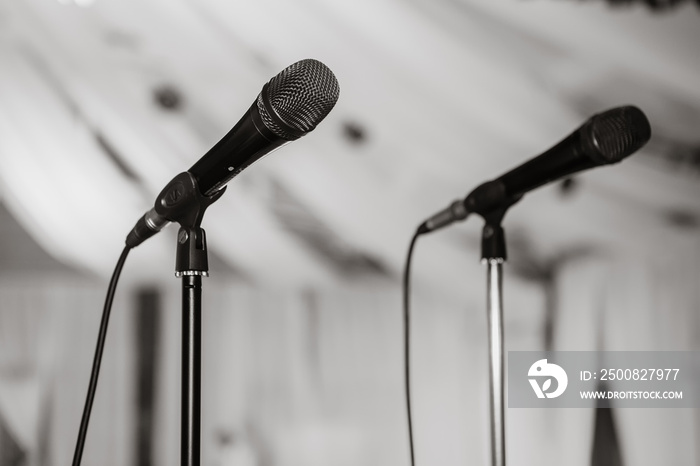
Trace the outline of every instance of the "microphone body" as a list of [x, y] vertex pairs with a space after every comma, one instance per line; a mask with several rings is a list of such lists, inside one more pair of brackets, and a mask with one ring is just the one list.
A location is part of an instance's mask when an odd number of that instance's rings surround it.
[[256, 103], [254, 103], [246, 113], [230, 131], [188, 170], [196, 179], [200, 192], [204, 195], [210, 195], [222, 188], [229, 181], [254, 162], [276, 149], [290, 141], [274, 134], [264, 126]]
[[204, 209], [223, 194], [226, 183], [256, 161], [281, 146], [310, 132], [324, 119], [334, 106], [339, 96], [339, 86], [333, 73], [322, 62], [309, 59], [294, 63], [274, 77], [265, 85], [253, 104], [233, 128], [188, 170], [173, 178], [157, 197], [154, 207], [141, 217], [127, 237], [126, 245], [133, 248], [158, 232], [170, 222], [185, 219], [189, 222], [200, 221]]
[[418, 228], [422, 233], [433, 231], [465, 218], [472, 213], [477, 213], [483, 216], [499, 211], [503, 211], [522, 198], [524, 194], [545, 184], [578, 172], [602, 165], [617, 163], [638, 150], [648, 141], [651, 135], [651, 130], [648, 120], [641, 110], [633, 106], [625, 106], [612, 109], [593, 116], [580, 127], [547, 151], [500, 176], [477, 187], [463, 200], [455, 201], [447, 208], [432, 216]]
[[600, 156], [595, 147], [595, 140], [591, 135], [582, 134], [591, 126], [589, 121], [580, 128], [572, 133], [547, 151], [502, 175], [494, 181], [503, 184], [505, 196], [511, 198], [520, 197], [526, 193], [550, 182], [567, 176], [571, 174], [601, 165], [619, 162], [622, 158], [607, 160]]

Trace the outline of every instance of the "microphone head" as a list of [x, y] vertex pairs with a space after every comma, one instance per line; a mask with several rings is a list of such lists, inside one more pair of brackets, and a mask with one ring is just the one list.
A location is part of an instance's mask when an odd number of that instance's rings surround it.
[[593, 160], [600, 164], [609, 164], [618, 162], [635, 152], [647, 143], [651, 136], [651, 129], [648, 119], [640, 109], [634, 106], [621, 106], [595, 115], [583, 126], [583, 143], [586, 151]]
[[337, 102], [339, 95], [339, 86], [336, 77], [328, 67], [319, 61], [312, 59], [305, 59], [292, 64], [270, 80], [264, 87], [257, 100], [257, 105], [264, 125], [275, 135], [286, 140], [294, 140], [313, 130], [328, 114]]

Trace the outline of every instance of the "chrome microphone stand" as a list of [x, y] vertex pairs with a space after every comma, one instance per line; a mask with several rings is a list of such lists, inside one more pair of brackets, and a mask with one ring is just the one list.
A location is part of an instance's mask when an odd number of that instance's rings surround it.
[[491, 450], [492, 466], [506, 466], [505, 445], [504, 358], [502, 281], [503, 265], [506, 259], [505, 239], [504, 232], [500, 224], [503, 214], [495, 218], [485, 217], [486, 222], [482, 231], [482, 261], [487, 267], [487, 313], [489, 360], [490, 416]]
[[491, 462], [492, 466], [506, 466], [505, 432], [504, 337], [502, 287], [503, 264], [506, 259], [506, 251], [505, 234], [501, 224], [507, 210], [521, 199], [522, 195], [509, 196], [501, 182], [485, 182], [470, 193], [464, 201], [466, 212], [476, 213], [483, 217], [485, 222], [482, 232], [481, 249], [482, 263], [487, 265], [487, 312], [489, 363]]

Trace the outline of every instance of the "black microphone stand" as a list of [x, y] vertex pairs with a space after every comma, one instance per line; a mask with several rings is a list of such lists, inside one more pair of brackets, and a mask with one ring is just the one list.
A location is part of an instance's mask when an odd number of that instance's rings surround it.
[[181, 227], [178, 234], [176, 276], [182, 278], [182, 344], [181, 387], [181, 466], [200, 466], [201, 410], [201, 331], [202, 311], [201, 307], [202, 277], [208, 275], [207, 254], [205, 232], [200, 227], [188, 228]]
[[188, 172], [183, 172], [174, 178], [163, 190], [156, 201], [156, 211], [170, 221], [177, 222], [181, 225], [177, 238], [176, 265], [176, 277], [182, 278], [182, 348], [181, 401], [181, 466], [199, 466], [201, 449], [201, 334], [202, 310], [201, 300], [202, 286], [202, 277], [208, 276], [208, 258], [205, 232], [200, 226], [206, 208], [221, 197], [225, 190], [224, 188], [209, 196], [205, 196], [200, 193], [196, 179]]

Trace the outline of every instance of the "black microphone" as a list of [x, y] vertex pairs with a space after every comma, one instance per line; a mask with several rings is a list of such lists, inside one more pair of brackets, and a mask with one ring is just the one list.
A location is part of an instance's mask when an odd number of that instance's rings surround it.
[[483, 216], [508, 207], [519, 200], [526, 193], [547, 183], [577, 172], [602, 165], [617, 163], [635, 152], [647, 143], [651, 136], [650, 124], [643, 112], [635, 106], [624, 106], [611, 109], [593, 116], [580, 127], [560, 142], [545, 152], [506, 173], [494, 180], [486, 182], [475, 189], [463, 200], [454, 201], [451, 205], [432, 216], [418, 228], [423, 233], [433, 231], [465, 218], [472, 213], [477, 213]]
[[170, 222], [176, 220], [171, 212], [176, 204], [184, 206], [183, 194], [194, 195], [187, 190], [194, 186], [198, 197], [214, 200], [218, 199], [229, 181], [254, 162], [277, 148], [310, 132], [327, 116], [337, 102], [339, 95], [339, 86], [336, 78], [329, 68], [318, 60], [304, 59], [291, 65], [270, 80], [264, 87], [250, 108], [229, 132], [187, 171], [174, 178], [160, 193], [153, 209], [149, 210], [137, 223], [127, 237], [126, 245], [133, 248], [158, 232]]

